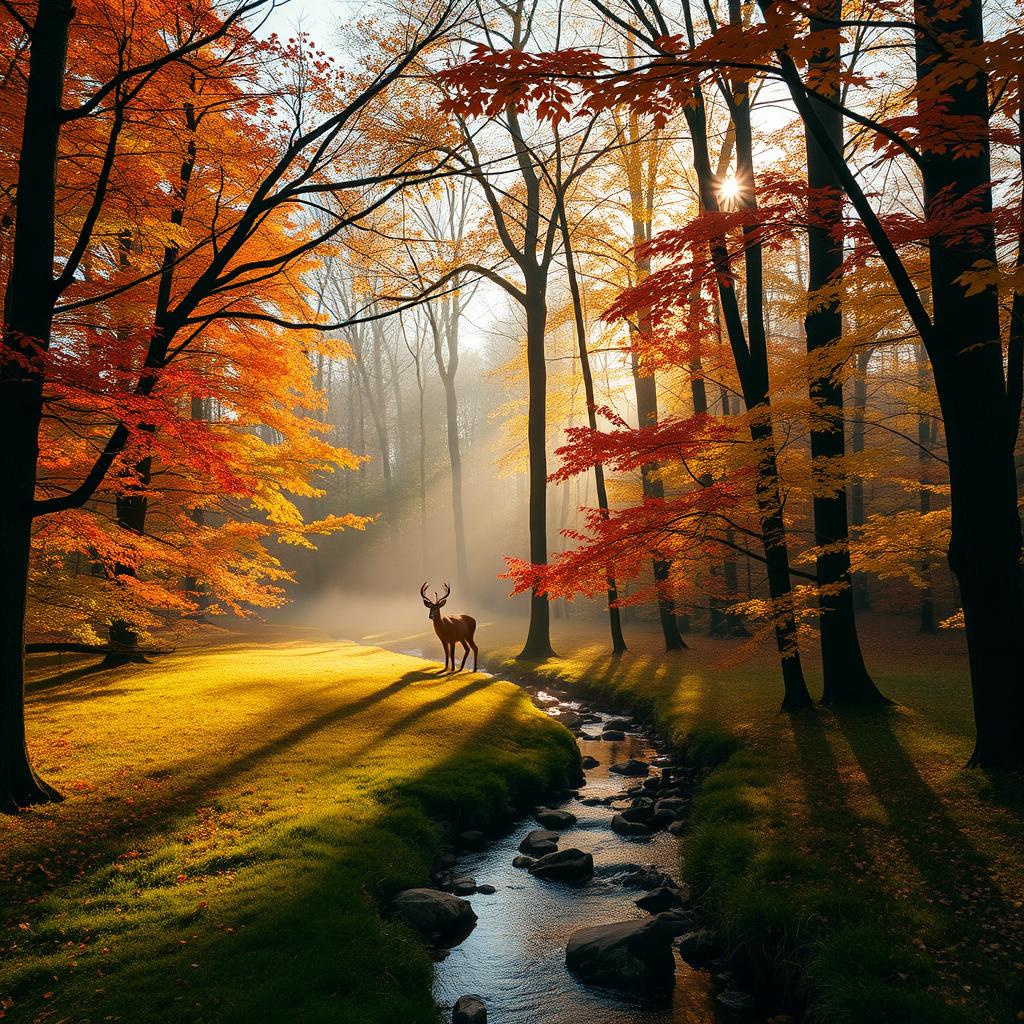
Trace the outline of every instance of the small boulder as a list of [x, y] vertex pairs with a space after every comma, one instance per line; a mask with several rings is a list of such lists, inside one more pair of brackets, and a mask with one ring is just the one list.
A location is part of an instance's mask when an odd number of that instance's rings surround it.
[[558, 833], [547, 829], [536, 829], [529, 832], [519, 845], [520, 853], [537, 856], [552, 853], [556, 849], [559, 837]]
[[475, 830], [471, 830], [460, 833], [457, 838], [459, 847], [464, 850], [475, 852], [479, 852], [483, 850], [486, 844], [486, 837], [483, 832]]
[[677, 907], [656, 915], [657, 919], [662, 922], [662, 926], [671, 932], [674, 937], [680, 937], [694, 930], [697, 926], [697, 918], [693, 911], [684, 907]]
[[549, 880], [576, 883], [588, 882], [594, 875], [594, 865], [592, 855], [575, 848], [570, 848], [541, 856], [529, 869], [531, 875]]
[[680, 837], [686, 834], [688, 830], [686, 822], [678, 820], [669, 825], [667, 830], [672, 836]]
[[647, 762], [633, 758], [629, 758], [628, 760], [614, 764], [610, 767], [609, 771], [617, 774], [629, 776], [646, 776], [649, 772], [649, 766]]
[[524, 855], [520, 855], [513, 858], [512, 863], [512, 867], [519, 869], [528, 868], [535, 863], [535, 858]]
[[535, 811], [534, 818], [547, 829], [556, 830], [563, 830], [569, 828], [576, 823], [577, 817], [569, 811], [544, 807], [538, 807]]
[[485, 1005], [480, 997], [476, 995], [464, 995], [459, 998], [454, 1007], [452, 1020], [453, 1024], [487, 1024], [487, 1013]]
[[616, 873], [621, 874], [620, 882], [626, 888], [649, 890], [661, 887], [679, 888], [678, 883], [670, 876], [658, 870], [652, 865], [643, 866], [637, 865], [625, 865], [620, 867]]
[[490, 884], [482, 884], [477, 886], [476, 887], [476, 893], [484, 895], [493, 895], [496, 891], [494, 886]]
[[682, 890], [664, 886], [660, 886], [651, 890], [645, 895], [635, 901], [637, 907], [651, 914], [659, 914], [665, 911], [683, 906], [685, 901]]
[[668, 810], [677, 816], [680, 811], [684, 811], [688, 806], [688, 801], [679, 797], [663, 797], [656, 800], [655, 807], [656, 811]]
[[621, 741], [625, 740], [625, 733], [620, 730], [604, 730], [600, 738], [605, 741]]
[[635, 725], [631, 719], [621, 718], [614, 718], [606, 721], [604, 726], [606, 730], [631, 730]]
[[682, 934], [677, 944], [681, 958], [691, 966], [700, 966], [713, 958], [720, 948], [720, 939], [718, 933], [708, 928], [702, 928]]
[[582, 759], [581, 764], [584, 769], [591, 769], [599, 766], [601, 764], [599, 760], [590, 755], [585, 755]]
[[565, 709], [552, 716], [563, 725], [570, 730], [578, 728], [583, 724], [582, 716], [573, 710]]
[[581, 800], [581, 803], [585, 806], [601, 806], [605, 803], [603, 799], [596, 797], [586, 797]]
[[623, 812], [613, 816], [611, 820], [611, 827], [613, 831], [620, 835], [627, 836], [650, 836], [650, 831], [644, 823], [627, 819]]
[[477, 890], [476, 880], [473, 877], [463, 876], [455, 879], [452, 884], [452, 891], [458, 896], [465, 896], [474, 894]]
[[668, 993], [674, 982], [675, 969], [671, 949], [671, 935], [657, 919], [634, 920], [585, 928], [570, 935], [566, 950], [566, 965], [584, 981], [620, 990]]
[[391, 905], [394, 914], [429, 942], [442, 947], [448, 947], [458, 944], [472, 931], [477, 919], [470, 903], [453, 895], [428, 888], [413, 888], [398, 893], [394, 898]]

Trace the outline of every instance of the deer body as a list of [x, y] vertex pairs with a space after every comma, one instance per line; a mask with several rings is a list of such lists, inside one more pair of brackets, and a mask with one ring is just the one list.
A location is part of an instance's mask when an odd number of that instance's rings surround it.
[[441, 611], [450, 593], [450, 588], [445, 583], [446, 593], [439, 599], [435, 591], [433, 602], [426, 595], [426, 582], [420, 592], [425, 606], [430, 609], [429, 618], [433, 622], [435, 633], [441, 641], [445, 652], [445, 671], [455, 671], [455, 645], [460, 642], [465, 650], [458, 672], [464, 668], [471, 647], [474, 654], [473, 672], [477, 670], [478, 648], [474, 639], [476, 620], [471, 616], [463, 614], [452, 616], [444, 616]]

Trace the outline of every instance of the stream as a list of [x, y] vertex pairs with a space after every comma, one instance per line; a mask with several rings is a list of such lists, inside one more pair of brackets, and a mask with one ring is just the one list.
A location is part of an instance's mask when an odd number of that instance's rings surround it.
[[[539, 879], [511, 865], [523, 836], [540, 826], [530, 817], [520, 820], [510, 834], [489, 844], [482, 852], [460, 854], [452, 877], [469, 876], [479, 884], [495, 886], [495, 893], [468, 896], [479, 919], [472, 933], [435, 965], [434, 997], [450, 1018], [451, 1006], [465, 993], [479, 994], [487, 1006], [489, 1024], [565, 1024], [572, 1021], [605, 1024], [747, 1024], [759, 1018], [725, 1009], [715, 998], [724, 986], [707, 971], [690, 969], [677, 954], [674, 992], [657, 1003], [579, 982], [564, 964], [568, 936], [580, 928], [649, 916], [633, 902], [645, 892], [621, 884], [626, 865], [649, 865], [677, 879], [680, 869], [678, 838], [664, 831], [640, 838], [620, 836], [609, 827], [615, 810], [628, 806], [628, 799], [609, 805], [582, 802], [619, 795], [640, 780], [610, 773], [608, 766], [634, 757], [651, 763], [660, 753], [653, 739], [636, 730], [627, 732], [623, 741], [601, 740], [602, 727], [612, 716], [591, 710], [601, 720], [583, 725], [578, 742], [583, 756], [589, 755], [601, 763], [585, 771], [586, 781], [576, 797], [552, 805], [576, 815], [578, 823], [560, 833], [558, 849], [576, 847], [593, 855], [596, 877], [582, 888]], [[581, 703], [536, 691], [534, 702], [550, 711], [580, 709]]]

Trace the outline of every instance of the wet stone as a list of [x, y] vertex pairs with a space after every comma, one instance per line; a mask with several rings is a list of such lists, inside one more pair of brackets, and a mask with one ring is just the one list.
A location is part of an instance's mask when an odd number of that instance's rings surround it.
[[625, 740], [625, 733], [620, 730], [606, 730], [602, 732], [601, 739], [605, 741], [621, 741]]
[[577, 822], [577, 817], [569, 811], [544, 807], [537, 807], [534, 816], [537, 821], [547, 829], [556, 830], [563, 830], [569, 828]]
[[477, 889], [476, 880], [468, 876], [464, 876], [455, 879], [452, 884], [452, 891], [458, 896], [473, 895]]
[[486, 847], [486, 837], [481, 831], [471, 830], [460, 833], [457, 838], [459, 846], [461, 849], [473, 852], [480, 852]]
[[598, 767], [600, 764], [599, 760], [590, 755], [585, 755], [582, 759], [581, 764], [584, 769], [590, 769]]
[[512, 863], [513, 867], [520, 869], [528, 868], [534, 864], [536, 858], [524, 855], [520, 855], [513, 858]]
[[530, 855], [542, 855], [552, 853], [556, 849], [559, 837], [558, 833], [547, 829], [535, 829], [528, 833], [519, 845], [519, 852]]
[[708, 928], [702, 928], [682, 934], [677, 945], [682, 959], [692, 966], [700, 966], [707, 963], [718, 953], [720, 946], [720, 938], [717, 932]]
[[428, 941], [438, 946], [447, 947], [458, 944], [468, 935], [478, 919], [469, 902], [447, 893], [425, 888], [415, 888], [399, 892], [392, 901], [391, 908], [394, 914]]
[[622, 813], [613, 816], [611, 823], [611, 829], [619, 835], [637, 837], [645, 837], [650, 835], [650, 831], [646, 825], [641, 822], [628, 820]]
[[581, 929], [571, 935], [566, 948], [566, 965], [585, 982], [627, 991], [666, 992], [671, 989], [674, 978], [674, 964], [671, 952], [671, 935], [657, 919], [637, 921], [633, 920]]
[[683, 906], [685, 901], [681, 890], [669, 887], [662, 886], [651, 890], [645, 895], [635, 901], [637, 907], [652, 914], [658, 914], [671, 909]]
[[621, 718], [615, 718], [605, 721], [605, 730], [619, 730], [623, 731], [632, 729], [635, 725], [631, 719]]
[[569, 729], [577, 729], [583, 722], [582, 717], [574, 711], [570, 710], [562, 710], [559, 714], [551, 716], [556, 720]]
[[493, 895], [496, 891], [494, 886], [489, 884], [481, 884], [476, 887], [476, 893], [484, 895]]
[[609, 769], [609, 771], [618, 774], [629, 776], [646, 776], [649, 772], [649, 766], [647, 762], [633, 758], [629, 758], [628, 760], [614, 764]]
[[458, 999], [453, 1009], [452, 1024], [487, 1024], [487, 1013], [485, 1005], [480, 997], [476, 995], [464, 995]]
[[570, 848], [545, 855], [537, 860], [529, 869], [531, 875], [549, 880], [579, 883], [588, 881], [594, 876], [594, 865], [592, 855], [575, 848]]

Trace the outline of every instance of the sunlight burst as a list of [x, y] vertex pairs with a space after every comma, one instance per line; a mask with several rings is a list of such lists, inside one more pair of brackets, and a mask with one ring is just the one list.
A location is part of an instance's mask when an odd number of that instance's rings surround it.
[[738, 201], [742, 191], [740, 182], [736, 177], [730, 175], [722, 179], [719, 188], [719, 197], [721, 202], [726, 205], [731, 205]]

